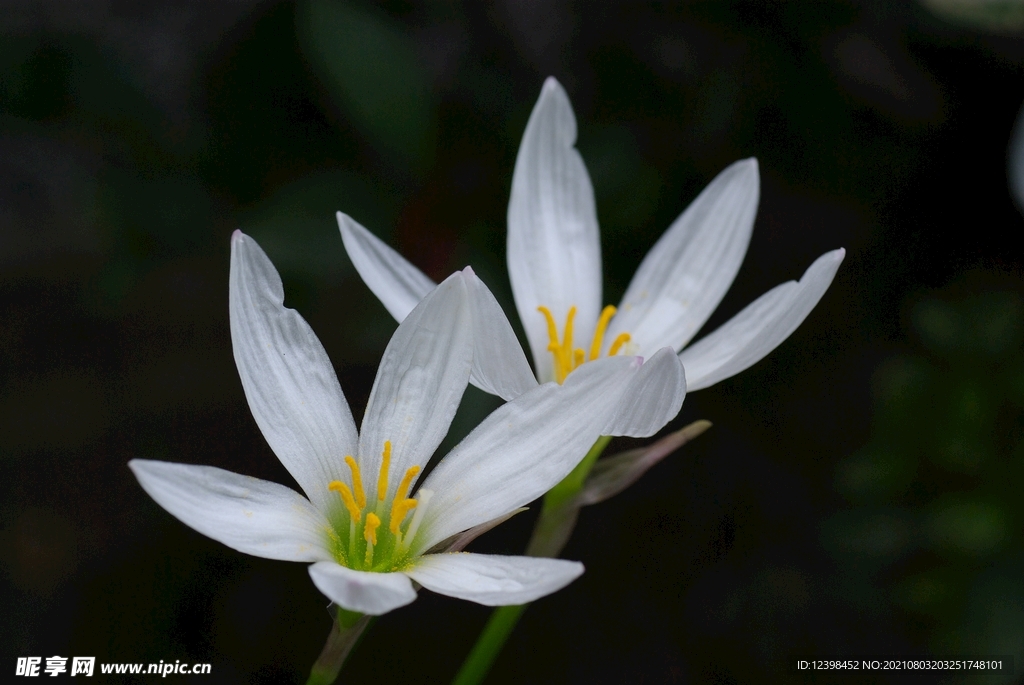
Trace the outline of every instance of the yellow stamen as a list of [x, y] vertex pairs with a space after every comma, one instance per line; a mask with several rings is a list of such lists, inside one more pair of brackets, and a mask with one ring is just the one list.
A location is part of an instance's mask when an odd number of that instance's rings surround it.
[[400, 501], [396, 499], [393, 505], [390, 519], [389, 528], [393, 534], [398, 535], [400, 526], [408, 512], [417, 506], [418, 502], [416, 499], [404, 499]]
[[[617, 311], [616, 307], [610, 305], [603, 307], [596, 326], [588, 354], [584, 349], [573, 348], [574, 318], [577, 312], [576, 306], [570, 307], [567, 314], [563, 339], [559, 341], [555, 317], [547, 306], [538, 306], [538, 310], [545, 317], [549, 339], [548, 351], [552, 353], [554, 378], [560, 385], [570, 373], [588, 360], [594, 360], [600, 357], [603, 343], [610, 321]], [[622, 333], [614, 340], [608, 353], [609, 356], [614, 356], [625, 343], [629, 342], [630, 334]]]
[[631, 336], [627, 333], [621, 333], [614, 340], [609, 351], [609, 356], [614, 356], [624, 344], [630, 341]]
[[549, 338], [549, 344], [547, 349], [553, 354], [554, 370], [557, 382], [561, 383], [567, 374], [562, 363], [561, 344], [558, 339], [557, 326], [553, 315], [549, 308], [545, 306], [539, 306], [538, 309], [544, 316], [546, 320]]
[[617, 310], [613, 305], [608, 305], [603, 308], [599, 318], [590, 349], [589, 359], [594, 360], [599, 357], [603, 341], [603, 338], [610, 320], [615, 314]]
[[[396, 532], [397, 526], [395, 522], [397, 513], [400, 507], [405, 506], [404, 502], [412, 502], [415, 507], [415, 500], [411, 500], [405, 499], [408, 493], [413, 480], [420, 470], [420, 466], [412, 466], [406, 472], [400, 482], [394, 498], [391, 511], [390, 528], [392, 532]], [[408, 508], [398, 518], [399, 524]]]
[[387, 495], [388, 477], [388, 472], [390, 464], [391, 450], [391, 445], [390, 441], [385, 441], [384, 445], [382, 462], [378, 481], [377, 494], [378, 500], [383, 501]]
[[549, 339], [549, 347], [559, 345], [556, 322], [549, 308], [545, 306], [538, 306], [537, 310], [545, 316], [547, 324]]
[[377, 542], [376, 531], [381, 522], [375, 513], [371, 512], [367, 514], [367, 519], [364, 530], [364, 538], [367, 544], [364, 559], [364, 565], [369, 568], [373, 563], [374, 546]]
[[364, 530], [364, 538], [369, 545], [377, 545], [377, 537], [376, 532], [381, 523], [380, 518], [375, 513], [371, 512], [367, 514]]
[[349, 487], [342, 482], [336, 480], [329, 483], [329, 490], [334, 491], [339, 493], [344, 504], [354, 522], [360, 522], [362, 515], [361, 508], [357, 506], [356, 502]]
[[568, 312], [566, 326], [562, 345], [563, 365], [565, 372], [562, 381], [572, 369], [572, 360], [573, 322], [576, 312], [576, 306], [571, 306]]
[[354, 495], [355, 501], [361, 510], [366, 504], [366, 498], [362, 482], [360, 469], [353, 457], [350, 455], [345, 457], [345, 461], [351, 470], [352, 476]]
[[420, 470], [420, 466], [414, 465], [408, 469], [399, 484], [395, 497], [397, 499], [404, 499], [408, 493], [410, 487], [413, 480]]

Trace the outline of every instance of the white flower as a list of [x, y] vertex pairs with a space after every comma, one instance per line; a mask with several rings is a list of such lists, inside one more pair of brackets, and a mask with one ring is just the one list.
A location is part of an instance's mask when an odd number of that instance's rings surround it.
[[[686, 347], [712, 314], [734, 280], [749, 244], [759, 197], [757, 160], [738, 161], [719, 174], [675, 221], [645, 257], [619, 305], [603, 307], [600, 244], [593, 189], [582, 159], [575, 147], [576, 122], [568, 97], [555, 79], [548, 78], [529, 120], [515, 164], [508, 212], [507, 261], [515, 302], [528, 339], [539, 381], [562, 380], [585, 361], [619, 353], [647, 354], [666, 345], [678, 352], [686, 370], [688, 391], [705, 388], [749, 368], [783, 342], [802, 322], [827, 290], [844, 256], [843, 248], [819, 256], [798, 282], [785, 282], [761, 296], [721, 327], [690, 346]], [[361, 277], [399, 322], [433, 286], [431, 280], [351, 218], [337, 214], [344, 244]]]
[[[234, 356], [251, 411], [265, 438], [307, 497], [281, 485], [211, 467], [136, 459], [128, 463], [144, 489], [160, 505], [190, 527], [241, 552], [268, 558], [312, 563], [309, 569], [314, 584], [340, 607], [367, 614], [381, 614], [415, 600], [413, 581], [436, 592], [489, 605], [526, 603], [562, 588], [582, 573], [582, 564], [562, 560], [455, 553], [429, 553], [440, 543], [465, 530], [498, 519], [544, 494], [570, 472], [595, 440], [609, 429], [609, 419], [620, 402], [636, 403], [644, 413], [644, 386], [677, 375], [682, 384], [681, 368], [673, 355], [657, 355], [642, 365], [634, 358], [611, 359], [593, 372], [576, 374], [566, 384], [535, 385], [510, 327], [493, 297], [469, 269], [452, 275], [414, 307], [396, 331], [384, 353], [359, 433], [326, 353], [308, 324], [293, 310], [284, 307], [281, 279], [267, 257], [253, 240], [236, 231], [232, 243], [229, 303]], [[517, 397], [490, 415], [417, 486], [417, 477], [446, 433], [471, 375], [486, 388]]]

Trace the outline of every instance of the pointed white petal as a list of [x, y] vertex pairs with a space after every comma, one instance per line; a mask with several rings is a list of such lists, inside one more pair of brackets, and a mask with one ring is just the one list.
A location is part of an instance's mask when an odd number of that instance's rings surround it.
[[629, 332], [643, 355], [666, 345], [679, 351], [698, 331], [721, 301], [737, 274], [749, 244], [759, 197], [759, 180], [757, 162], [752, 158], [734, 163], [718, 175], [675, 221], [645, 257], [624, 296], [605, 339], [611, 342], [620, 332]]
[[327, 488], [329, 482], [340, 477], [344, 471], [343, 456], [353, 453], [357, 443], [355, 424], [328, 356], [310, 327], [296, 311], [283, 307], [283, 285], [271, 262], [254, 240], [236, 230], [232, 238], [229, 297], [230, 323], [233, 353], [250, 409], [267, 442], [310, 499], [321, 511], [325, 511], [331, 496]]
[[335, 603], [348, 610], [370, 615], [380, 615], [410, 603], [416, 599], [417, 594], [408, 577], [401, 573], [377, 573], [358, 571], [344, 567], [332, 561], [324, 561], [309, 566], [309, 573], [315, 586], [325, 595]]
[[399, 326], [384, 352], [368, 402], [360, 433], [360, 464], [369, 485], [377, 482], [385, 440], [392, 445], [388, 498], [392, 496], [406, 470], [415, 464], [423, 468], [446, 433], [467, 385], [472, 366], [473, 348], [472, 314], [463, 273], [457, 271], [423, 299]]
[[407, 571], [408, 575], [424, 587], [440, 594], [467, 600], [488, 606], [516, 605], [531, 602], [561, 589], [581, 575], [584, 570], [582, 563], [564, 560], [518, 556], [505, 556], [464, 553], [426, 555], [417, 559], [412, 568]]
[[422, 486], [435, 493], [426, 510], [420, 532], [413, 544], [414, 553], [425, 550], [449, 536], [500, 516], [541, 496], [568, 474], [585, 455], [617, 409], [631, 379], [639, 370], [638, 359], [629, 357], [611, 357], [586, 363], [572, 373], [561, 386], [554, 383], [542, 385], [497, 409], [445, 457], [430, 474]]
[[285, 486], [213, 467], [135, 459], [128, 464], [142, 487], [159, 505], [191, 528], [240, 552], [270, 559], [305, 562], [326, 560], [332, 558], [326, 547], [328, 522], [305, 498]]
[[649, 437], [657, 432], [677, 415], [685, 397], [687, 384], [683, 366], [674, 350], [664, 347], [643, 363], [639, 372], [631, 379], [615, 413], [610, 421], [600, 433], [604, 435], [642, 437]]
[[791, 281], [780, 285], [764, 294], [719, 328], [682, 352], [680, 357], [686, 369], [688, 386], [691, 391], [703, 389], [743, 371], [762, 359], [784, 341], [797, 328], [816, 305], [830, 285], [845, 254], [845, 250], [839, 249], [822, 255], [807, 270], [798, 283]]
[[515, 163], [508, 212], [507, 261], [514, 298], [532, 350], [539, 378], [544, 382], [553, 378], [551, 357], [547, 350], [549, 341], [545, 319], [536, 309], [546, 305], [556, 317], [560, 333], [570, 307], [577, 306], [575, 338], [589, 344], [601, 305], [601, 267], [600, 244], [593, 189], [582, 158], [574, 147], [577, 132], [575, 118], [567, 94], [554, 78], [547, 78], [527, 125]]
[[471, 380], [475, 386], [491, 394], [510, 400], [537, 386], [537, 382], [515, 334], [503, 311], [493, 295], [468, 266], [463, 272], [465, 277], [474, 324], [474, 346], [473, 369]]
[[[478, 333], [471, 382], [485, 391], [508, 400], [535, 386], [532, 372], [512, 329], [499, 305], [485, 285], [474, 274], [467, 282], [477, 324]], [[367, 230], [345, 214], [338, 212], [337, 219], [344, 244], [357, 270], [366, 284], [397, 321], [401, 322], [422, 298], [437, 286], [413, 265]], [[524, 368], [528, 378], [524, 377]]]
[[346, 214], [337, 211], [336, 216], [344, 246], [352, 262], [363, 281], [398, 322], [403, 321], [421, 299], [434, 289], [436, 284], [416, 267]]

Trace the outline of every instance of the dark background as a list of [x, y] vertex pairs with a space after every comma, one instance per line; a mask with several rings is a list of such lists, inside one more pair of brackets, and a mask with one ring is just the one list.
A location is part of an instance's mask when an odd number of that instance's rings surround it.
[[[778, 282], [798, 277], [819, 254], [842, 245], [849, 251], [835, 283], [802, 327], [770, 357], [739, 376], [689, 396], [673, 428], [703, 417], [716, 426], [617, 498], [585, 511], [565, 555], [588, 565], [580, 581], [529, 608], [487, 682], [727, 683], [812, 680], [781, 671], [791, 655], [888, 653], [1013, 654], [1024, 669], [1024, 510], [1018, 485], [1024, 478], [1024, 335], [1019, 216], [1006, 186], [1006, 149], [1024, 92], [1022, 17], [1005, 8], [960, 16], [957, 0], [916, 3], [571, 3], [566, 0], [471, 2], [129, 2], [4, 0], [0, 16], [0, 638], [7, 670], [18, 656], [93, 655], [100, 661], [206, 661], [214, 665], [202, 682], [302, 683], [331, 625], [326, 600], [311, 584], [304, 566], [242, 556], [184, 527], [145, 496], [125, 466], [134, 456], [213, 465], [294, 485], [263, 440], [246, 406], [231, 356], [227, 317], [228, 236], [238, 227], [258, 238], [284, 276], [289, 304], [305, 315], [325, 345], [358, 418], [394, 323], [352, 271], [332, 214], [344, 209], [437, 279], [470, 262], [514, 317], [504, 265], [505, 210], [517, 144], [545, 76], [556, 75], [570, 93], [579, 121], [579, 146], [596, 186], [608, 302], [616, 303], [647, 248], [715, 174], [738, 157], [758, 157], [763, 195], [751, 247], [739, 276], [706, 332]], [[422, 592], [418, 602], [379, 619], [343, 672], [341, 682], [447, 682], [489, 614], [486, 608]], [[474, 544], [478, 551], [521, 552], [534, 518], [528, 512]], [[496, 405], [474, 394], [447, 444]]]

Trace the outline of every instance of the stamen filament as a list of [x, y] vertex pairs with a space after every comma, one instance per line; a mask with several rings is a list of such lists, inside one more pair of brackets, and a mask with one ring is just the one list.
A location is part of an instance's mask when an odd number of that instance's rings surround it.
[[385, 441], [384, 446], [383, 453], [378, 482], [377, 495], [379, 501], [383, 501], [386, 497], [388, 485], [388, 471], [390, 466], [391, 450], [391, 445], [390, 441]]
[[353, 522], [359, 522], [362, 517], [362, 513], [361, 509], [357, 504], [348, 486], [342, 482], [336, 480], [329, 483], [328, 488], [332, 491], [338, 492], [342, 500], [344, 505], [348, 511]]
[[434, 493], [432, 490], [421, 488], [417, 494], [418, 505], [410, 524], [406, 532], [403, 542], [406, 548], [410, 547], [413, 543], [430, 501]]
[[578, 348], [574, 350], [574, 356], [572, 370], [574, 370], [584, 363], [585, 359], [585, 354], [583, 349]]
[[353, 488], [355, 501], [361, 510], [366, 506], [366, 498], [362, 482], [360, 469], [353, 457], [350, 455], [345, 457], [345, 461], [349, 467], [352, 474]]
[[609, 356], [614, 356], [624, 344], [630, 341], [631, 337], [629, 333], [621, 333], [614, 340], [609, 351]]
[[594, 360], [599, 358], [605, 332], [610, 320], [615, 314], [617, 310], [615, 306], [608, 305], [603, 308], [599, 318], [590, 349], [589, 360]]

